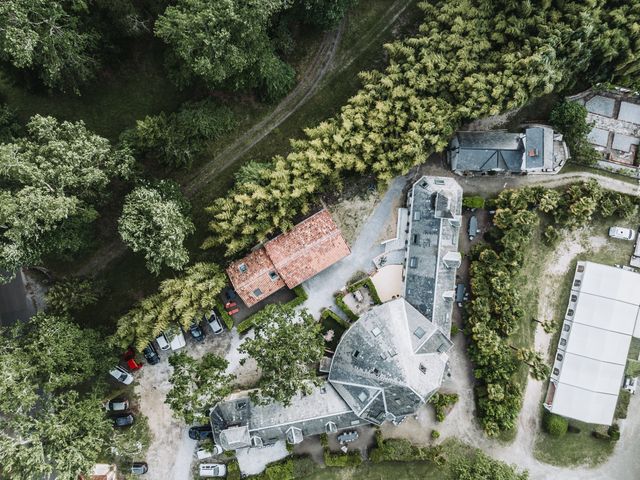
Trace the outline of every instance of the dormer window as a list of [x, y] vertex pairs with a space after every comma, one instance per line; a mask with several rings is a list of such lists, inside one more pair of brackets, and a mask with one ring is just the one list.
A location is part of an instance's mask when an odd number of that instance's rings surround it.
[[261, 289], [260, 288], [256, 288], [253, 292], [254, 296], [257, 297], [261, 296], [263, 293]]
[[276, 281], [279, 278], [277, 273], [274, 271], [270, 271], [269, 274], [269, 276], [272, 281]]
[[248, 270], [248, 268], [246, 264], [245, 263], [241, 263], [240, 265], [239, 263], [238, 270], [242, 273], [246, 273]]

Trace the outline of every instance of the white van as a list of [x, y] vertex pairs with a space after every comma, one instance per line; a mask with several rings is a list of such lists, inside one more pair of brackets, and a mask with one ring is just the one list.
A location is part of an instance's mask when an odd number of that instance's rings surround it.
[[614, 226], [609, 228], [609, 236], [613, 238], [632, 241], [635, 239], [635, 231], [628, 228], [622, 227]]
[[159, 347], [162, 351], [167, 351], [170, 347], [169, 343], [166, 336], [162, 331], [156, 338], [156, 341]]
[[173, 351], [177, 350], [186, 346], [186, 341], [183, 333], [181, 328], [176, 325], [172, 325], [164, 332], [169, 342], [171, 350]]
[[226, 474], [226, 465], [222, 464], [215, 464], [205, 463], [199, 465], [199, 473], [201, 477], [224, 477]]

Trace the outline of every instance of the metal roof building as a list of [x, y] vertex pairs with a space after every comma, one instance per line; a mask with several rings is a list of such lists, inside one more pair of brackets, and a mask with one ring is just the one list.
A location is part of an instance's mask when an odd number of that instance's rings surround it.
[[638, 321], [640, 310], [640, 275], [623, 269], [590, 262], [578, 262], [572, 286], [569, 303], [563, 324], [544, 407], [553, 413], [588, 423], [610, 425], [613, 421], [613, 417], [624, 375], [631, 338], [640, 336], [640, 325]]

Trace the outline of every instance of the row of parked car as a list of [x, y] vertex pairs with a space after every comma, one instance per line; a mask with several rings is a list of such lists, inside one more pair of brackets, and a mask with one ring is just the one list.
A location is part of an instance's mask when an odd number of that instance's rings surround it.
[[[218, 463], [201, 463], [199, 466], [199, 473], [200, 477], [225, 477], [226, 473], [226, 465]], [[189, 437], [193, 440], [202, 441], [211, 439], [213, 441], [213, 434], [211, 425], [203, 425], [199, 426], [194, 426], [189, 429]], [[203, 448], [197, 449], [196, 454], [198, 460], [205, 460], [213, 456], [222, 454], [223, 450], [220, 446], [213, 444], [213, 448], [210, 450]]]

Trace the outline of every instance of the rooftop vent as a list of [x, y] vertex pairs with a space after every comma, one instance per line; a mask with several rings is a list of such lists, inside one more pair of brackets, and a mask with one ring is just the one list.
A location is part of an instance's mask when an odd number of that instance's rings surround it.
[[368, 396], [366, 392], [365, 391], [361, 391], [358, 395], [358, 398], [361, 402], [365, 402], [367, 400]]
[[571, 327], [570, 326], [569, 324], [565, 324], [563, 327], [563, 330], [567, 332], [569, 331]]
[[442, 179], [434, 179], [434, 184], [439, 185], [445, 185], [445, 181]]
[[236, 410], [242, 410], [246, 408], [248, 402], [246, 401], [240, 401], [236, 403]]
[[270, 277], [272, 281], [274, 281], [278, 279], [278, 274], [274, 271], [270, 271], [269, 273], [269, 277]]
[[420, 220], [421, 216], [421, 215], [420, 211], [416, 210], [413, 214], [413, 220]]
[[426, 374], [427, 372], [427, 370], [425, 366], [421, 363], [420, 365], [419, 363], [419, 369], [421, 373]]
[[355, 359], [356, 358], [358, 357], [360, 352], [358, 350], [354, 350], [356, 351], [353, 351], [352, 355]]
[[244, 263], [240, 263], [242, 264], [239, 264], [238, 268], [241, 273], [246, 273], [248, 270], [248, 268], [246, 264]]
[[374, 337], [377, 337], [381, 332], [380, 328], [376, 327], [374, 327], [371, 332]]
[[253, 292], [253, 294], [257, 297], [261, 296], [263, 293], [261, 289], [260, 288], [256, 288]]
[[538, 150], [534, 148], [532, 149], [530, 149], [528, 153], [529, 157], [534, 157], [538, 155]]
[[584, 270], [584, 265], [580, 265], [577, 267], [577, 271], [579, 272], [583, 272]]
[[577, 287], [579, 287], [581, 284], [581, 280], [575, 280], [574, 282], [574, 286]]
[[417, 257], [411, 257], [409, 263], [409, 267], [412, 268], [416, 268], [417, 266], [418, 261]]
[[415, 331], [413, 332], [416, 337], [420, 339], [426, 334], [425, 330], [421, 327], [417, 327]]
[[555, 375], [559, 375], [560, 372], [558, 368], [554, 368], [553, 370], [553, 374]]

